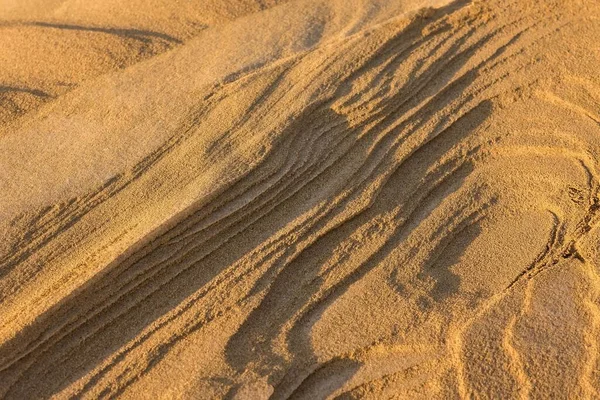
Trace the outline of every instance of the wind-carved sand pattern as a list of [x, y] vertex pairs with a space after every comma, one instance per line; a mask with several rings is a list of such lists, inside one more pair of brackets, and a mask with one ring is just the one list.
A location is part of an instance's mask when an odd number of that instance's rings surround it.
[[[54, 21], [7, 20], [0, 29], [49, 30], [96, 49], [60, 72], [74, 78], [62, 86], [60, 78], [35, 68], [20, 76], [6, 72], [0, 85], [0, 398], [157, 398], [306, 399], [329, 398], [600, 398], [600, 228], [599, 161], [600, 153], [600, 5], [593, 1], [358, 1], [292, 0], [285, 2], [220, 1], [197, 12], [214, 12], [215, 20], [160, 18], [168, 4], [156, 0], [156, 23], [149, 17], [128, 20], [126, 14], [114, 14], [105, 26], [92, 24], [76, 3], [50, 7]], [[8, 57], [26, 57], [0, 49]], [[112, 61], [99, 65], [104, 54]]]

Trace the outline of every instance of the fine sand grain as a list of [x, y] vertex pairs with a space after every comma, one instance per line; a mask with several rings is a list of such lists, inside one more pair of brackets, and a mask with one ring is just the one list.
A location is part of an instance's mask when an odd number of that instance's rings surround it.
[[593, 0], [0, 0], [0, 399], [72, 398], [179, 399], [319, 399], [323, 398], [478, 399], [600, 399], [600, 2]]

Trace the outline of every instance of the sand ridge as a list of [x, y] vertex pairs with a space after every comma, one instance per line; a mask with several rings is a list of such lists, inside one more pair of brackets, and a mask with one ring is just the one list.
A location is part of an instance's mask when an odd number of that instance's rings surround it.
[[[127, 11], [111, 16], [125, 32], [153, 31], [150, 39], [100, 32], [63, 32], [66, 43], [96, 43], [100, 52], [82, 55], [83, 64], [74, 65], [76, 87], [34, 102], [36, 87], [7, 82], [5, 87], [29, 88], [4, 91], [0, 137], [1, 198], [0, 301], [0, 398], [596, 398], [600, 390], [598, 261], [600, 82], [595, 71], [600, 55], [600, 6], [591, 1], [478, 1], [426, 2], [290, 0], [284, 3], [214, 2], [222, 16], [191, 34], [177, 17], [167, 29], [163, 15], [186, 11], [163, 2], [130, 2], [131, 7], [149, 6], [137, 21]], [[112, 2], [107, 0], [95, 9], [74, 1], [47, 3], [55, 18], [97, 22]], [[98, 53], [126, 47], [121, 64], [98, 69]], [[32, 15], [27, 2], [2, 15], [7, 20]], [[0, 52], [24, 63], [23, 55], [8, 47]], [[25, 74], [14, 81], [31, 84], [44, 79]], [[46, 44], [32, 36], [27, 42], [37, 51]]]

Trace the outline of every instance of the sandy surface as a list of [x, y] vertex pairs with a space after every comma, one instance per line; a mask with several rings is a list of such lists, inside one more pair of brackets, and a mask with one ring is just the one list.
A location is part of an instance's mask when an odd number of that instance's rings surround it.
[[600, 398], [600, 3], [595, 0], [196, 0], [0, 0], [0, 398], [253, 399], [389, 398], [412, 399]]

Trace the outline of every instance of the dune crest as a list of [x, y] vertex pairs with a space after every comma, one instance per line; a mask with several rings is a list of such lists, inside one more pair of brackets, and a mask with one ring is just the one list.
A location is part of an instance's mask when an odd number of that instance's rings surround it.
[[[5, 69], [0, 80], [0, 398], [424, 398], [595, 398], [600, 390], [600, 287], [598, 250], [600, 126], [600, 5], [592, 1], [419, 1], [364, 0], [214, 1], [179, 8], [158, 0], [147, 2], [137, 18], [125, 10], [111, 15], [112, 0], [87, 8], [82, 1], [47, 2], [55, 22], [23, 22], [40, 3], [32, 0], [1, 12], [0, 30], [14, 31], [1, 52], [9, 63], [27, 62], [22, 43], [50, 58], [37, 30], [53, 30], [65, 42], [55, 69]], [[70, 53], [73, 45], [86, 47], [89, 53]], [[63, 80], [72, 86], [58, 90]]]

